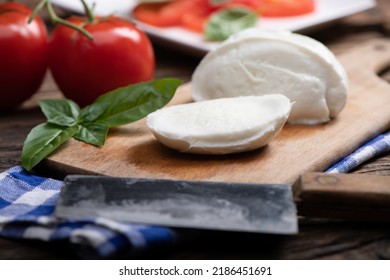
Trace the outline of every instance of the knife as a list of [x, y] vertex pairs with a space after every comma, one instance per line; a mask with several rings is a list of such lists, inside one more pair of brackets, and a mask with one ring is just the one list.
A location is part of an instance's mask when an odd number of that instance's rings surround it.
[[70, 175], [66, 177], [55, 210], [56, 216], [60, 218], [73, 219], [106, 218], [123, 222], [165, 226], [177, 228], [184, 228], [288, 235], [298, 233], [298, 214], [303, 216], [349, 219], [361, 221], [381, 221], [389, 219], [388, 206], [390, 202], [390, 179], [384, 176], [316, 173], [305, 173], [292, 185], [284, 184], [253, 184], [222, 182], [157, 179]]
[[129, 223], [146, 224], [183, 228], [232, 231], [283, 234], [294, 234], [298, 232], [296, 207], [293, 201], [291, 186], [270, 184], [253, 184], [157, 179], [129, 178], [98, 176], [83, 176], [71, 175], [66, 177], [57, 202], [55, 212], [56, 216], [60, 218], [73, 219], [106, 218]]

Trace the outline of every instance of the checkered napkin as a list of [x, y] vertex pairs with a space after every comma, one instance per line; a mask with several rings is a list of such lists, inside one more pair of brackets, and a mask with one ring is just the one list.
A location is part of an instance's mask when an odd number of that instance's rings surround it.
[[373, 139], [362, 146], [357, 150], [334, 165], [324, 172], [331, 173], [346, 173], [351, 170], [355, 168], [364, 162], [386, 152], [390, 151], [390, 132], [382, 134]]
[[[141, 251], [150, 250], [158, 245], [172, 245], [177, 237], [177, 233], [170, 229], [163, 227], [132, 225], [99, 218], [91, 220], [75, 221], [58, 220], [53, 214], [56, 201], [59, 195], [62, 182], [48, 178], [41, 177], [28, 173], [20, 167], [16, 166], [0, 174], [0, 236], [4, 237], [48, 241], [61, 241], [68, 242], [74, 246], [83, 258], [109, 258], [117, 256], [120, 252], [127, 252], [136, 253]], [[378, 136], [344, 159], [326, 171], [328, 172], [345, 173], [367, 160], [390, 150], [390, 132]]]
[[176, 238], [175, 232], [168, 228], [153, 226], [130, 225], [99, 218], [91, 220], [71, 221], [58, 220], [54, 215], [55, 204], [58, 198], [62, 182], [57, 180], [36, 176], [26, 172], [23, 168], [16, 166], [0, 174], [0, 236], [10, 238], [50, 241], [57, 241], [70, 242], [82, 258], [94, 259], [103, 258], [113, 258], [122, 253], [138, 253], [165, 245], [166, 246], [174, 243]]

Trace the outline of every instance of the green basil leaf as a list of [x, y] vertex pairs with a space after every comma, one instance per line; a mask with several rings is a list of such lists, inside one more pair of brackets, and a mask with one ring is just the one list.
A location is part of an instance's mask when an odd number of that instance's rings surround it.
[[79, 115], [80, 109], [78, 105], [74, 102], [68, 99], [48, 99], [46, 100], [39, 100], [39, 104], [43, 112], [47, 119], [47, 122], [50, 123], [68, 127], [76, 125]]
[[21, 162], [25, 169], [30, 170], [43, 159], [65, 142], [72, 137], [90, 144], [98, 146], [104, 145], [107, 134], [110, 127], [123, 125], [140, 119], [146, 116], [150, 113], [162, 107], [171, 100], [177, 88], [180, 84], [180, 80], [169, 78], [148, 82], [140, 83], [118, 89], [108, 93], [100, 97], [92, 104], [81, 110], [77, 104], [70, 100], [64, 99], [41, 100], [39, 103], [48, 121], [32, 129], [24, 143], [21, 158]]
[[252, 27], [256, 25], [258, 19], [258, 15], [254, 12], [248, 9], [242, 8], [233, 8], [229, 9], [225, 9], [212, 15], [206, 26], [204, 34], [207, 39], [213, 41], [222, 41], [228, 38], [229, 36], [247, 28]]
[[108, 102], [96, 102], [82, 109], [80, 113], [79, 119], [82, 121], [88, 122], [92, 122], [94, 121], [101, 116], [108, 107], [110, 103]]
[[181, 84], [180, 80], [169, 78], [163, 79], [140, 83], [117, 89], [99, 97], [94, 103], [108, 103], [108, 106], [104, 112], [95, 121], [106, 123], [109, 127], [114, 127], [130, 123], [141, 119], [150, 113], [166, 105], [172, 98], [177, 88]]
[[76, 135], [74, 135], [74, 138], [83, 142], [97, 146], [103, 146], [105, 142], [105, 141], [109, 128], [106, 124], [102, 123], [84, 123], [80, 124], [80, 129]]
[[21, 162], [23, 166], [26, 170], [30, 170], [44, 158], [50, 154], [55, 150], [62, 144], [78, 132], [79, 128], [77, 126], [69, 127], [65, 127], [52, 124], [48, 123], [44, 123], [37, 126], [33, 128], [25, 140], [21, 156]]

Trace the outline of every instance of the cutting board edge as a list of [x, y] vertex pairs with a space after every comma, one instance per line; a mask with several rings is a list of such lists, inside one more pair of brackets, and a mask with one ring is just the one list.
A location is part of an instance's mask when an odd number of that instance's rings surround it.
[[[332, 162], [316, 161], [316, 163], [321, 162], [312, 168], [305, 168], [302, 172], [319, 171], [323, 171], [342, 158], [346, 156], [360, 145], [367, 141], [370, 138], [374, 137], [380, 133], [384, 131], [390, 127], [390, 121], [387, 121], [386, 125], [381, 124], [381, 127], [370, 131], [369, 136], [362, 141], [359, 140], [359, 144], [355, 143], [354, 149], [349, 147], [349, 150], [344, 153], [337, 152], [337, 159], [333, 159]], [[94, 172], [90, 170], [86, 170], [81, 167], [74, 166], [70, 165], [71, 161], [65, 164], [55, 160], [56, 156], [53, 158], [48, 158], [45, 163], [49, 168], [53, 168], [61, 171], [65, 173], [84, 174], [91, 174], [106, 175], [110, 176], [109, 172]], [[390, 46], [390, 40], [374, 40], [375, 44], [380, 44], [384, 42]], [[288, 183], [292, 183], [299, 175], [295, 174], [290, 176], [291, 179], [288, 179]], [[385, 88], [389, 84], [385, 84], [383, 80], [376, 77], [376, 82], [381, 81], [381, 87], [384, 86]], [[370, 72], [370, 76], [375, 76], [375, 73], [371, 71], [375, 69], [376, 66], [371, 68], [366, 68], [370, 71], [363, 71], [366, 72]], [[367, 44], [363, 47], [372, 51], [375, 50], [375, 46], [370, 48]], [[339, 56], [344, 57], [348, 56], [353, 57], [350, 53], [343, 53]], [[190, 84], [186, 83], [180, 86], [184, 88], [189, 88]], [[356, 50], [362, 47], [358, 46], [353, 49], [356, 57]], [[184, 99], [187, 100], [189, 95], [187, 94]], [[275, 182], [278, 183], [287, 183], [285, 182]], [[382, 60], [378, 59], [377, 61], [379, 62]], [[366, 58], [368, 55], [365, 55]]]

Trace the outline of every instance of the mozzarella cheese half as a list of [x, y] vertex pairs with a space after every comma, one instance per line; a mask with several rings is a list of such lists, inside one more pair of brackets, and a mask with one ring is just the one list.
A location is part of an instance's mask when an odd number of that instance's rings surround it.
[[234, 98], [224, 98], [178, 105], [164, 108], [156, 111], [148, 115], [147, 120], [147, 124], [157, 139], [163, 144], [178, 151], [185, 152], [205, 154], [225, 154], [253, 150], [261, 147], [269, 143], [280, 131], [288, 118], [292, 105], [287, 97], [279, 94], [274, 95], [238, 97]]
[[285, 31], [264, 31], [257, 29], [248, 29], [233, 36], [222, 44], [215, 50], [208, 53], [197, 67], [192, 78], [192, 96], [195, 101], [238, 96], [274, 94], [279, 93], [286, 96], [295, 103], [287, 122], [302, 124], [315, 124], [327, 122], [341, 111], [346, 103], [348, 86], [348, 81], [346, 73], [342, 66], [328, 48], [321, 43], [309, 37]]

